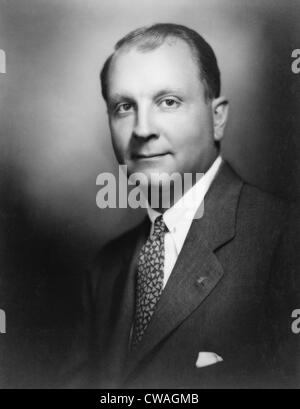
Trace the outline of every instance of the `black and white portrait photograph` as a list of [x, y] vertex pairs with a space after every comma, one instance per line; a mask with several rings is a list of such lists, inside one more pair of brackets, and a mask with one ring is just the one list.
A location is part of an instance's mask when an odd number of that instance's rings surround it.
[[[160, 403], [198, 403], [197, 389], [300, 389], [300, 4], [299, 0], [6, 0], [0, 0], [0, 389], [97, 389], [100, 404], [120, 404], [157, 403], [149, 390], [161, 389]], [[191, 395], [178, 394], [175, 390], [195, 391]]]

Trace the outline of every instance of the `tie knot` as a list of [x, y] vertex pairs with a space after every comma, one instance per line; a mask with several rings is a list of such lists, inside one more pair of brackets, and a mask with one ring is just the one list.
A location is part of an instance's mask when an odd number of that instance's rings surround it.
[[159, 216], [155, 219], [154, 226], [153, 234], [155, 235], [159, 235], [166, 232], [167, 230], [167, 228], [163, 219], [163, 215]]

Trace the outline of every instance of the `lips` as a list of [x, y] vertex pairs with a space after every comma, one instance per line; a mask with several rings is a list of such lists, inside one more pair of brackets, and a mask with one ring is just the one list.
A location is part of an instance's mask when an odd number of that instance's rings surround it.
[[157, 158], [165, 156], [170, 152], [164, 152], [162, 153], [133, 153], [132, 156], [133, 159], [146, 159]]

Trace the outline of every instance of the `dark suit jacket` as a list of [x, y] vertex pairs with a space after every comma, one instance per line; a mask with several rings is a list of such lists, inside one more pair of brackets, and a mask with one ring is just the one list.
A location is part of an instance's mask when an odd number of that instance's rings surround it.
[[[290, 283], [288, 273], [280, 267], [278, 254], [287, 214], [287, 208], [280, 200], [243, 182], [227, 163], [224, 163], [205, 198], [203, 218], [194, 220], [172, 273], [163, 292], [148, 328], [138, 348], [134, 353], [128, 352], [129, 335], [134, 316], [136, 265], [138, 252], [148, 236], [150, 226], [147, 220], [139, 226], [106, 245], [100, 253], [96, 263], [96, 267], [88, 277], [84, 303], [85, 307], [83, 338], [88, 344], [84, 349], [91, 351], [92, 370], [86, 385], [96, 387], [161, 388], [288, 387], [293, 379], [291, 367], [296, 358], [290, 346], [291, 330], [291, 298], [287, 289]], [[195, 368], [199, 351], [214, 352], [223, 358], [223, 362], [202, 368]]]

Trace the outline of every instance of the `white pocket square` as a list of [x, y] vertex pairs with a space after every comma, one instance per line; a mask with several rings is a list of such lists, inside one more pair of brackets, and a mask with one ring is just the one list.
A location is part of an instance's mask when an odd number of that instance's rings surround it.
[[199, 368], [201, 368], [215, 364], [223, 361], [223, 358], [216, 354], [217, 353], [209, 352], [199, 352], [198, 355], [196, 363], [196, 367]]

